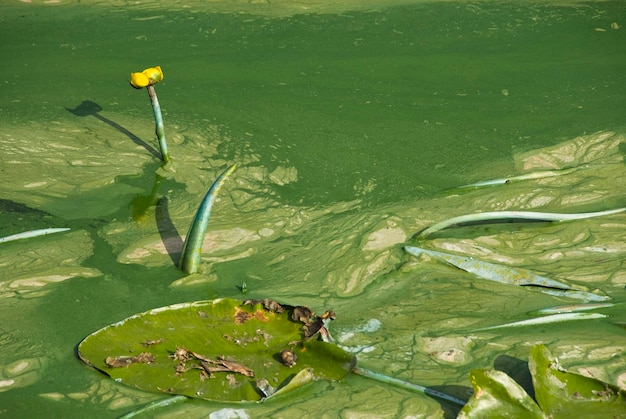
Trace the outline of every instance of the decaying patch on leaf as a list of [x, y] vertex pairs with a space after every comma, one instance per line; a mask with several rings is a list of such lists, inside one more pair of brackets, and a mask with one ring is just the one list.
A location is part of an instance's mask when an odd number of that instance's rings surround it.
[[[207, 378], [214, 378], [214, 372], [223, 372], [241, 374], [250, 377], [254, 377], [254, 371], [244, 365], [220, 355], [216, 360], [198, 353], [181, 348], [177, 348], [171, 358], [180, 362], [175, 366], [175, 374], [179, 376], [192, 369], [197, 369], [201, 370], [201, 380], [203, 381]], [[187, 363], [191, 363], [188, 367]]]
[[301, 322], [307, 324], [314, 315], [313, 311], [309, 308], [305, 306], [296, 306], [293, 310], [291, 317], [292, 321], [297, 322]]
[[207, 359], [201, 360], [200, 364], [203, 369], [208, 375], [210, 377], [214, 377], [213, 373], [218, 372], [224, 372], [241, 374], [248, 377], [254, 377], [254, 371], [247, 367], [242, 364], [238, 363], [234, 361], [228, 360], [220, 356], [217, 360]]
[[243, 310], [236, 306], [234, 316], [235, 324], [243, 324], [247, 321], [254, 318], [255, 319], [262, 322], [267, 322], [270, 320], [266, 317], [266, 313], [264, 311], [258, 310], [253, 313], [249, 313]]
[[108, 357], [104, 360], [106, 365], [112, 368], [126, 367], [132, 364], [136, 363], [149, 364], [155, 361], [155, 357], [152, 353], [143, 352], [136, 356], [128, 356]]
[[163, 338], [158, 338], [160, 339], [152, 340], [147, 340], [141, 343], [142, 346], [146, 347], [154, 345], [165, 342], [165, 339]]
[[331, 335], [328, 329], [330, 322], [336, 318], [336, 314], [332, 310], [328, 310], [321, 316], [315, 317], [307, 323], [305, 323], [304, 330], [305, 338], [310, 339], [315, 336], [319, 333], [321, 339], [325, 342], [333, 342], [334, 340]]
[[186, 362], [191, 359], [191, 355], [189, 351], [183, 348], [177, 347], [175, 351], [171, 356], [171, 358], [175, 360], [180, 361], [183, 363]]
[[291, 313], [291, 320], [295, 322], [299, 322], [304, 324], [303, 328], [304, 338], [308, 340], [319, 334], [319, 335], [324, 342], [332, 342], [334, 341], [328, 329], [330, 322], [336, 318], [335, 312], [331, 310], [327, 310], [322, 316], [315, 316], [314, 312], [309, 308], [305, 306], [296, 306]]
[[274, 300], [268, 299], [251, 299], [249, 300], [243, 301], [242, 305], [251, 305], [253, 306], [260, 303], [263, 305], [264, 309], [270, 312], [282, 313], [284, 311], [284, 307], [281, 304]]
[[223, 339], [234, 344], [244, 347], [250, 343], [254, 343], [262, 341], [265, 347], [269, 347], [269, 342], [273, 337], [266, 331], [261, 329], [257, 329], [254, 335], [250, 336], [246, 331], [241, 335], [237, 330], [233, 330], [232, 334], [226, 334], [222, 335]]

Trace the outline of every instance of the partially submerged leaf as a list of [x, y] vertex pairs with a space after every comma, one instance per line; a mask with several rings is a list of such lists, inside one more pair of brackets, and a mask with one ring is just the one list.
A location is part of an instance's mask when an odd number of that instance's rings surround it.
[[223, 172], [214, 182], [207, 192], [193, 219], [182, 248], [179, 264], [180, 269], [189, 275], [197, 272], [200, 262], [200, 257], [206, 231], [210, 217], [212, 207], [219, 191], [230, 174], [236, 170], [236, 165], [232, 165]]
[[532, 376], [537, 401], [546, 414], [556, 418], [561, 417], [615, 417], [616, 413], [624, 414], [626, 410], [626, 392], [614, 386], [596, 379], [565, 371], [543, 344], [532, 347], [529, 365]]
[[463, 189], [478, 188], [488, 186], [507, 185], [513, 182], [531, 180], [544, 179], [542, 178], [561, 176], [572, 173], [580, 169], [581, 168], [576, 167], [558, 170], [554, 170], [536, 171], [509, 177], [476, 182], [474, 183], [457, 187], [456, 189]]
[[479, 223], [492, 222], [515, 221], [553, 221], [557, 222], [577, 220], [597, 217], [611, 215], [625, 212], [626, 208], [620, 208], [616, 209], [589, 213], [577, 213], [572, 214], [566, 213], [552, 213], [540, 212], [518, 211], [498, 211], [472, 214], [454, 217], [443, 221], [423, 230], [414, 237], [418, 238], [425, 238], [439, 231], [453, 226], [468, 225]]
[[549, 315], [505, 324], [475, 329], [473, 331], [484, 331], [510, 327], [533, 326], [575, 320], [596, 319], [608, 317], [607, 315], [596, 313], [586, 313], [574, 312], [572, 313], [562, 313]]
[[44, 229], [33, 230], [15, 234], [8, 236], [0, 238], [0, 243], [29, 238], [56, 233], [58, 232], [62, 232], [70, 230], [70, 228], [48, 228]]
[[458, 418], [545, 418], [539, 407], [517, 382], [502, 371], [477, 369], [470, 372], [470, 379], [474, 389], [472, 397], [459, 413]]
[[[313, 379], [340, 380], [348, 374], [356, 362], [355, 357], [333, 344], [305, 338], [303, 323], [292, 319], [295, 307], [282, 305], [272, 300], [253, 300], [242, 302], [230, 299], [221, 299], [173, 305], [138, 314], [97, 331], [82, 341], [78, 348], [78, 354], [83, 361], [108, 375], [117, 381], [148, 391], [157, 391], [211, 400], [235, 402], [244, 401], [256, 401], [296, 388]], [[292, 351], [298, 360], [286, 366], [279, 354], [286, 350]], [[272, 388], [268, 395], [262, 388]]]
[[537, 316], [541, 316], [549, 314], [553, 314], [570, 313], [593, 310], [602, 308], [606, 308], [614, 306], [616, 304], [608, 303], [589, 303], [585, 304], [578, 304], [550, 307], [529, 312], [529, 315]]
[[569, 284], [542, 276], [522, 268], [512, 268], [504, 265], [496, 264], [475, 259], [470, 257], [435, 251], [412, 246], [404, 246], [405, 251], [415, 256], [419, 256], [423, 254], [430, 256], [443, 261], [465, 271], [485, 279], [507, 284], [532, 287], [532, 289], [549, 294], [588, 301], [603, 301], [609, 299], [609, 297], [595, 294], [579, 288], [578, 289]]

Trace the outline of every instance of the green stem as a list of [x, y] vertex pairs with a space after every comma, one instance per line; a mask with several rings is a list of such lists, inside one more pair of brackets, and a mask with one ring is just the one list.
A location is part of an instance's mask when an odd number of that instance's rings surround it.
[[381, 382], [398, 386], [407, 389], [418, 392], [444, 400], [451, 402], [460, 406], [464, 406], [466, 402], [442, 392], [395, 378], [391, 377], [362, 368], [358, 367], [354, 367], [352, 370], [353, 373]]
[[155, 121], [155, 130], [159, 143], [163, 162], [168, 162], [170, 158], [167, 147], [166, 139], [165, 137], [163, 120], [160, 105], [153, 85], [148, 85], [147, 90], [149, 95], [153, 110]]
[[227, 169], [217, 178], [208, 191], [196, 213], [186, 237], [181, 254], [179, 264], [179, 268], [188, 274], [196, 273], [200, 263], [200, 259], [204, 237], [207, 228], [212, 206], [216, 198], [217, 194], [223, 185], [227, 177], [235, 171], [237, 165], [232, 165]]
[[521, 220], [528, 221], [568, 221], [615, 214], [626, 211], [626, 207], [617, 209], [588, 213], [569, 214], [557, 213], [532, 212], [518, 211], [505, 211], [489, 212], [459, 216], [438, 223], [418, 233], [414, 238], [425, 238], [441, 230], [455, 225], [491, 221]]

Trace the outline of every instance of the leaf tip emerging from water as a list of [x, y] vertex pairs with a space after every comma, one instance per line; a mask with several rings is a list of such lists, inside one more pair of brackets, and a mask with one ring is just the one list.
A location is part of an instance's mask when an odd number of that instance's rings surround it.
[[181, 254], [179, 264], [179, 268], [187, 274], [193, 274], [198, 272], [203, 243], [211, 212], [212, 207], [219, 191], [227, 179], [236, 169], [237, 165], [233, 164], [224, 171], [215, 181], [211, 186], [200, 205], [194, 217], [186, 237]]

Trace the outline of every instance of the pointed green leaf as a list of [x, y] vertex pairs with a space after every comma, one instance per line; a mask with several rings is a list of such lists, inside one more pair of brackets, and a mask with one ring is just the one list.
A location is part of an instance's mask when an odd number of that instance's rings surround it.
[[595, 379], [566, 371], [559, 366], [557, 359], [553, 357], [544, 345], [536, 345], [532, 348], [529, 363], [529, 367], [532, 375], [536, 398], [545, 413], [554, 417], [614, 417], [617, 413], [626, 413], [626, 392], [614, 386]]
[[567, 321], [606, 318], [607, 315], [596, 313], [572, 312], [574, 313], [562, 313], [549, 315], [505, 324], [475, 329], [472, 331], [486, 331], [504, 328], [528, 326], [533, 326], [549, 324]]
[[[78, 353], [83, 361], [122, 383], [148, 391], [161, 392], [211, 400], [235, 402], [244, 401], [258, 401], [267, 396], [259, 389], [261, 381], [278, 390], [300, 387], [294, 384], [287, 385], [300, 371], [309, 369], [315, 379], [341, 380], [350, 372], [356, 361], [355, 357], [333, 344], [312, 340], [304, 340], [303, 323], [291, 321], [294, 307], [281, 305], [270, 300], [241, 302], [233, 299], [223, 299], [173, 305], [138, 314], [93, 333], [79, 344]], [[286, 366], [280, 356], [282, 350], [291, 351], [298, 357], [294, 366]]]
[[29, 238], [56, 233], [58, 232], [62, 232], [70, 230], [70, 228], [48, 228], [46, 229], [41, 229], [29, 231], [24, 232], [4, 237], [0, 238], [0, 243]]
[[470, 377], [474, 390], [472, 397], [460, 412], [458, 418], [545, 418], [540, 408], [518, 383], [501, 371], [477, 369], [470, 372]]
[[546, 221], [559, 222], [577, 220], [597, 217], [611, 215], [625, 212], [626, 208], [620, 208], [616, 209], [589, 213], [578, 213], [574, 214], [562, 213], [530, 212], [526, 211], [502, 211], [479, 213], [460, 216], [443, 221], [421, 231], [414, 237], [423, 239], [439, 231], [453, 226], [468, 225], [479, 223], [483, 224], [488, 221], [499, 222], [515, 220], [526, 221]]
[[212, 207], [218, 193], [225, 181], [236, 169], [236, 165], [232, 165], [221, 174], [215, 181], [209, 189], [197, 211], [185, 239], [180, 257], [179, 264], [180, 269], [189, 275], [197, 272], [199, 266], [203, 243], [211, 212]]

